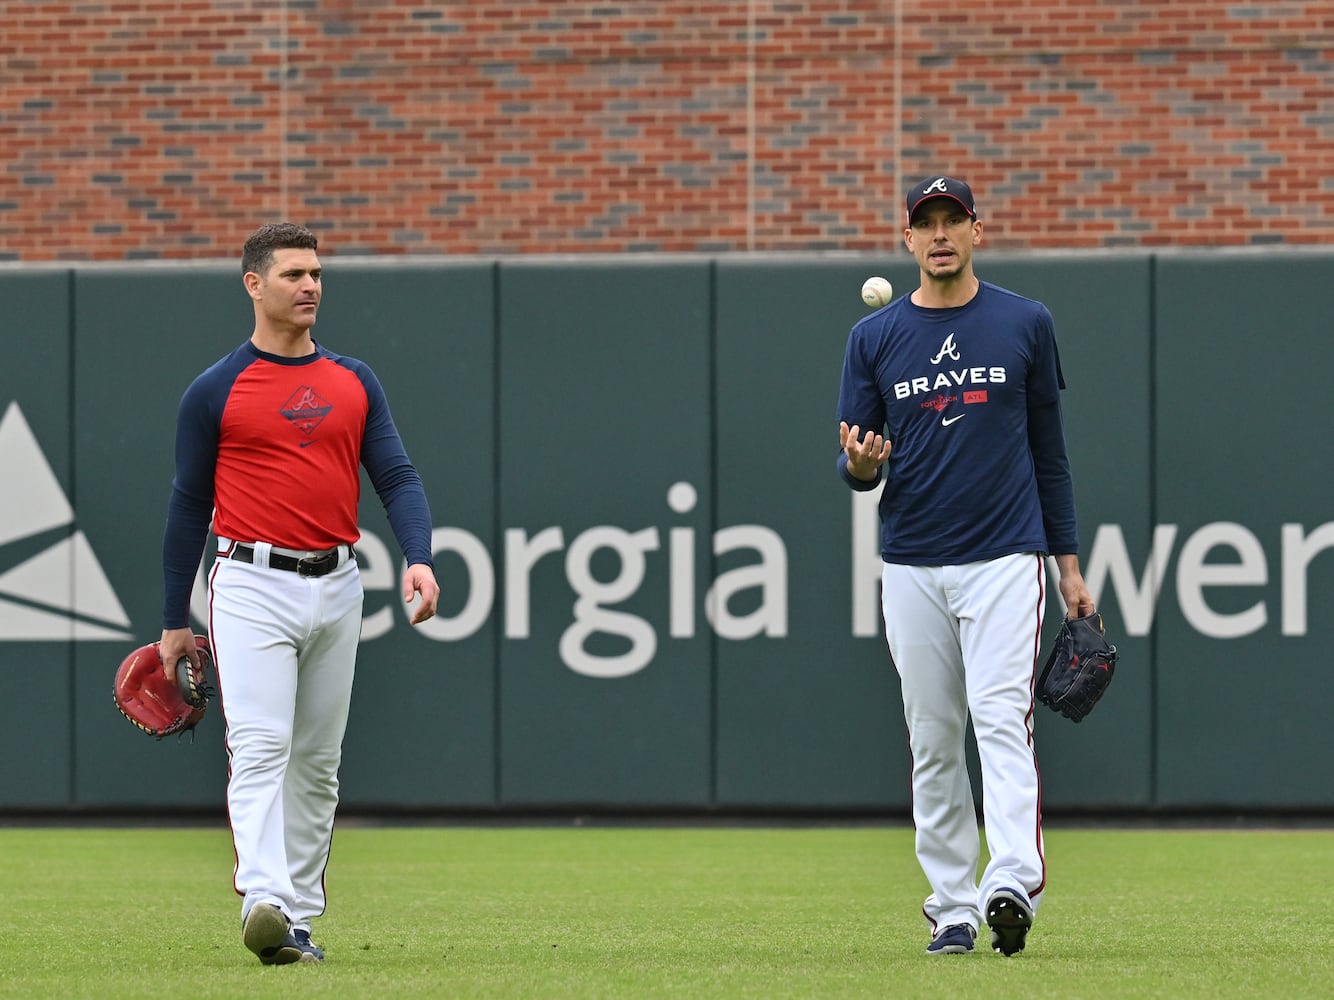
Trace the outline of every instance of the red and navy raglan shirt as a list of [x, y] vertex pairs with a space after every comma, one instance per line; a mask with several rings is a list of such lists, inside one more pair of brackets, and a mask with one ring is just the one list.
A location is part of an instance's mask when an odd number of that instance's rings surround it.
[[431, 517], [421, 479], [406, 453], [381, 386], [371, 369], [361, 361], [332, 353], [316, 343], [316, 353], [295, 359], [264, 353], [248, 341], [198, 376], [184, 393], [178, 410], [175, 452], [176, 469], [164, 538], [164, 628], [187, 627], [191, 590], [210, 526], [217, 536], [244, 542], [260, 541], [295, 550], [324, 550], [358, 541], [359, 466], [364, 466], [408, 563], [432, 566]]

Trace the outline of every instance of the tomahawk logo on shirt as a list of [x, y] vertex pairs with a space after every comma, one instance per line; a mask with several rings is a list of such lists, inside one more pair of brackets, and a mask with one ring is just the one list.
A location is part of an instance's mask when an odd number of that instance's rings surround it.
[[952, 360], [957, 361], [961, 359], [954, 341], [954, 334], [950, 333], [946, 338], [940, 349], [932, 359], [930, 363], [934, 365], [941, 363], [943, 358], [948, 357]]
[[332, 405], [322, 398], [313, 388], [303, 385], [298, 388], [286, 402], [280, 412], [290, 422], [308, 435], [320, 424], [332, 409]]

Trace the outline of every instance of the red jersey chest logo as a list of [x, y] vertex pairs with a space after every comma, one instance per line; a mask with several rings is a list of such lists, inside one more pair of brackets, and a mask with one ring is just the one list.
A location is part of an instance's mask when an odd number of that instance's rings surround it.
[[308, 436], [321, 423], [333, 408], [332, 404], [319, 395], [317, 391], [310, 386], [302, 385], [289, 397], [280, 410], [282, 416]]

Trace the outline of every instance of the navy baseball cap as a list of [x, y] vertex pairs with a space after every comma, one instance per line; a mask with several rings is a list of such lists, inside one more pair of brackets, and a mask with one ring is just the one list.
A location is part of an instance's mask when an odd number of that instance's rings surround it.
[[909, 189], [906, 198], [907, 215], [910, 226], [915, 211], [921, 204], [934, 198], [949, 198], [962, 206], [971, 218], [976, 219], [977, 215], [975, 207], [973, 194], [968, 184], [956, 178], [945, 176], [924, 178]]

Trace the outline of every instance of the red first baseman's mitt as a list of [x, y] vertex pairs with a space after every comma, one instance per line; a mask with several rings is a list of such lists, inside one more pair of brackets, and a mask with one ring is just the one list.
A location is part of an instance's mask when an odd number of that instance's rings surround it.
[[124, 717], [142, 731], [158, 739], [192, 730], [204, 718], [209, 697], [214, 693], [206, 682], [207, 667], [213, 661], [207, 637], [196, 635], [195, 640], [202, 669], [193, 667], [189, 659], [182, 656], [170, 678], [164, 674], [158, 643], [143, 645], [129, 654], [117, 670], [113, 691], [115, 703]]

